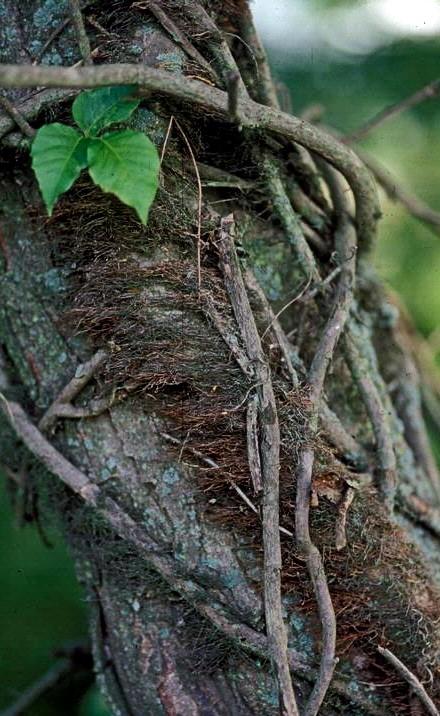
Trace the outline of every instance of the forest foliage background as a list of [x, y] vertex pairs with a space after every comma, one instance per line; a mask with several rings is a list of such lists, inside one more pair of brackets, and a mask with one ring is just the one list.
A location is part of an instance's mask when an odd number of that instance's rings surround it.
[[[295, 28], [292, 24], [289, 42], [275, 42], [276, 22], [282, 23], [283, 8], [290, 4], [291, 11], [297, 0], [257, 0], [256, 9], [262, 35], [267, 38], [270, 57], [276, 78], [289, 89], [294, 114], [298, 114], [311, 104], [319, 103], [325, 111], [324, 121], [344, 133], [351, 132], [384, 107], [400, 100], [437, 77], [439, 63], [440, 29], [436, 32], [436, 20], [440, 24], [440, 3], [435, 0], [418, 2], [418, 15], [404, 23], [405, 3], [396, 3], [393, 28], [392, 0], [376, 0], [389, 8], [390, 28], [388, 32], [382, 30], [369, 42], [358, 42], [354, 32], [343, 48], [335, 28], [341, 28], [341, 37], [350, 33], [354, 7], [365, 10], [366, 2], [333, 2], [318, 0], [308, 3], [310, 24], [307, 29], [313, 41], [308, 45], [304, 36], [296, 45]], [[85, 605], [75, 579], [72, 564], [57, 533], [50, 534], [51, 549], [46, 548], [32, 525], [19, 529], [7, 494], [6, 479], [0, 479], [0, 570], [2, 586], [0, 593], [0, 710], [15, 700], [21, 691], [53, 663], [55, 650], [67, 643], [86, 639], [87, 630]], [[398, 293], [419, 331], [430, 342], [440, 374], [440, 237], [408, 215], [403, 207], [382, 197], [383, 217], [375, 260], [378, 271], [392, 289]], [[359, 144], [388, 168], [401, 184], [440, 212], [440, 99], [425, 102], [378, 128]], [[89, 679], [82, 677], [70, 681], [41, 700], [28, 713], [32, 716], [54, 716], [61, 712], [69, 716], [103, 716], [106, 712]], [[440, 457], [440, 437], [430, 425], [436, 454]], [[319, 27], [333, 27], [335, 35], [325, 38], [319, 35]], [[269, 28], [267, 6], [274, 13]]]

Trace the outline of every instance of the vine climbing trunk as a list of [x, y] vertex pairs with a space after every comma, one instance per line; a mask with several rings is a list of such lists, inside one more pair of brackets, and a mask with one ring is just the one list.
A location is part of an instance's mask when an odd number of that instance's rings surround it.
[[[405, 329], [370, 264], [379, 216], [375, 182], [354, 151], [322, 129], [281, 111], [267, 61], [245, 1], [86, 2], [3, 1], [0, 129], [2, 214], [0, 232], [1, 448], [8, 474], [25, 469], [28, 478], [23, 488], [37, 495], [41, 520], [56, 519], [69, 545], [88, 604], [96, 679], [113, 713], [127, 715], [277, 714], [302, 715], [438, 713], [440, 674], [438, 515], [440, 484], [423, 423], [418, 379]], [[132, 209], [94, 184], [85, 170], [47, 217], [30, 164], [29, 150], [34, 131], [50, 120], [69, 124], [71, 102], [81, 89], [130, 84], [139, 106], [120, 125], [146, 134], [161, 154], [160, 186], [145, 227]]]

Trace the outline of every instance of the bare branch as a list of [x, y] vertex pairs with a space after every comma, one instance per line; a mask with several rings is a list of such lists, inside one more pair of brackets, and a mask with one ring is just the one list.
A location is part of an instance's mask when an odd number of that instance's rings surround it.
[[401, 203], [408, 211], [412, 215], [427, 225], [436, 235], [440, 234], [440, 212], [433, 209], [416, 196], [404, 188], [399, 183], [386, 168], [381, 165], [375, 158], [363, 151], [359, 151], [359, 155], [364, 163], [370, 170], [387, 195], [392, 201]]
[[0, 93], [0, 105], [9, 115], [17, 125], [24, 135], [31, 138], [35, 135], [35, 131], [14, 105], [7, 97]]
[[[360, 159], [383, 189], [388, 197], [392, 201], [401, 203], [413, 216], [423, 222], [437, 235], [440, 233], [440, 212], [433, 209], [416, 196], [401, 186], [399, 182], [393, 177], [389, 170], [384, 167], [373, 157], [368, 153], [363, 150], [357, 148], [356, 151]], [[344, 141], [343, 135], [333, 128], [326, 128], [330, 133], [341, 141]]]
[[356, 130], [350, 133], [343, 138], [346, 143], [352, 143], [364, 138], [368, 134], [382, 124], [406, 110], [428, 99], [437, 98], [440, 94], [440, 79], [436, 79], [403, 100], [387, 107], [380, 111], [372, 118]]
[[378, 646], [379, 653], [390, 662], [401, 675], [409, 684], [425, 707], [428, 713], [432, 716], [440, 716], [440, 713], [432, 700], [419, 680], [390, 650]]

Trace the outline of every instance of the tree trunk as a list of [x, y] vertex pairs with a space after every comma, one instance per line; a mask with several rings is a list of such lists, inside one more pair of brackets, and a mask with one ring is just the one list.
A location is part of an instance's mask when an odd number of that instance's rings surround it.
[[[321, 147], [306, 122], [301, 146], [264, 124], [251, 128], [245, 116], [247, 97], [274, 108], [276, 96], [245, 2], [87, 2], [83, 13], [96, 64], [135, 62], [229, 91], [229, 115], [154, 90], [145, 97], [132, 122], [164, 150], [161, 185], [146, 228], [113, 195], [103, 193], [83, 175], [47, 218], [30, 165], [28, 147], [6, 114], [0, 118], [3, 139], [0, 326], [2, 393], [14, 405], [18, 401], [42, 431], [33, 434], [21, 413], [4, 409], [1, 427], [2, 461], [15, 471], [26, 466], [44, 518], [56, 514], [68, 541], [88, 603], [97, 680], [114, 714], [292, 714], [282, 670], [282, 627], [276, 620], [276, 584], [281, 572], [282, 606], [296, 701], [301, 714], [422, 714], [418, 696], [378, 647], [389, 649], [412, 671], [434, 700], [440, 698], [438, 527], [433, 522], [440, 489], [422, 418], [417, 374], [398, 316], [371, 268], [365, 238], [373, 233], [362, 211], [362, 174], [346, 148]], [[65, 19], [68, 5], [32, 0], [25, 4], [2, 0], [3, 62], [71, 65], [80, 59], [74, 28], [68, 22], [45, 49], [45, 38]], [[9, 90], [9, 98], [35, 128], [47, 121], [68, 121], [73, 90]], [[47, 441], [99, 489], [97, 500], [68, 490], [47, 458]], [[95, 369], [70, 401], [77, 410], [47, 419], [47, 410], [99, 349]], [[356, 221], [340, 173], [344, 171], [357, 201]], [[336, 619], [336, 671], [331, 650], [333, 609]], [[281, 534], [282, 564], [278, 565], [276, 541]], [[331, 678], [329, 689], [322, 687], [327, 667]], [[307, 484], [307, 464], [314, 475]]]

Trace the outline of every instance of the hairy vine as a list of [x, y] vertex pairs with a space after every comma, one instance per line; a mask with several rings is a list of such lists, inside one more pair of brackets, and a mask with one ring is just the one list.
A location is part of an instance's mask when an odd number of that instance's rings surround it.
[[[370, 333], [363, 327], [366, 287], [371, 288], [364, 263], [374, 243], [380, 213], [375, 185], [365, 164], [347, 144], [309, 122], [281, 111], [269, 67], [247, 6], [238, 15], [236, 32], [231, 33], [206, 3], [135, 3], [137, 10], [149, 13], [201, 74], [176, 75], [166, 70], [125, 62], [92, 66], [93, 54], [79, 3], [71, 1], [72, 17], [84, 67], [55, 67], [39, 65], [0, 65], [0, 85], [6, 88], [45, 87], [36, 96], [16, 106], [6, 98], [0, 103], [10, 118], [0, 118], [0, 136], [6, 141], [15, 124], [33, 143], [34, 166], [44, 127], [35, 136], [29, 123], [55, 102], [70, 101], [81, 88], [112, 88], [103, 93], [108, 97], [122, 88], [127, 96], [124, 108], [110, 117], [112, 123], [125, 120], [141, 103], [171, 102], [172, 112], [161, 156], [167, 181], [166, 149], [174, 114], [190, 109], [227, 128], [251, 162], [249, 177], [233, 177], [223, 168], [211, 174], [205, 185], [229, 187], [236, 181], [244, 195], [255, 188], [258, 203], [277, 220], [284, 247], [290, 252], [294, 277], [303, 287], [276, 313], [257, 279], [255, 265], [239, 256], [239, 202], [230, 213], [220, 214], [202, 193], [207, 167], [196, 161], [196, 151], [179, 123], [175, 120], [197, 173], [197, 232], [183, 213], [177, 231], [192, 241], [179, 258], [139, 261], [140, 243], [122, 261], [116, 253], [107, 257], [99, 246], [72, 303], [71, 316], [100, 349], [80, 367], [39, 418], [38, 429], [16, 400], [0, 400], [0, 410], [29, 451], [83, 501], [116, 536], [131, 546], [166, 583], [217, 630], [260, 659], [268, 652], [277, 677], [280, 712], [289, 716], [317, 716], [331, 690], [348, 700], [359, 713], [381, 714], [377, 702], [338, 675], [338, 619], [351, 605], [339, 602], [337, 577], [344, 572], [341, 555], [347, 548], [347, 516], [362, 500], [372, 500], [379, 525], [371, 518], [375, 546], [386, 539], [403, 552], [402, 564], [410, 552], [395, 516], [399, 484], [412, 481], [398, 411], [387, 392]], [[157, 413], [179, 426], [179, 435], [160, 433], [183, 455], [187, 452], [219, 476], [209, 488], [220, 496], [232, 486], [245, 509], [252, 533], [261, 532], [264, 625], [250, 624], [186, 573], [176, 571], [175, 562], [136, 521], [126, 506], [55, 448], [51, 438], [58, 421], [96, 418], [132, 396], [171, 387]], [[145, 308], [159, 313], [167, 299], [171, 327], [175, 329], [183, 305], [191, 315], [204, 317], [234, 364], [224, 404], [211, 398], [221, 380], [204, 376], [189, 350], [172, 340], [166, 345], [159, 319], [153, 315], [150, 342], [143, 343], [145, 328], [127, 340], [128, 325], [135, 332]], [[284, 582], [289, 571], [299, 573], [305, 564], [319, 618], [319, 662], [292, 645], [286, 615]], [[359, 401], [358, 409], [374, 439], [373, 451], [351, 432], [346, 420], [332, 408], [332, 370], [347, 381]], [[375, 653], [399, 669], [431, 714], [437, 709], [418, 678], [384, 647], [375, 633]], [[314, 525], [314, 509], [325, 498], [334, 506], [329, 527], [335, 551], [327, 557]], [[120, 186], [113, 189], [91, 177], [135, 209], [144, 224], [157, 186], [137, 200], [123, 198]], [[221, 430], [230, 465], [223, 466], [213, 453], [218, 437], [208, 432], [205, 441], [200, 436], [202, 423], [210, 420]], [[75, 403], [98, 374], [113, 387], [110, 393], [80, 406]], [[69, 189], [85, 164], [78, 164], [69, 180], [44, 196], [50, 210], [61, 193]], [[417, 445], [433, 482], [437, 479], [424, 432]], [[96, 228], [94, 222], [77, 251], [84, 266]], [[205, 402], [171, 393], [192, 381]], [[159, 279], [163, 288], [144, 300], [142, 290]], [[188, 321], [188, 333], [198, 351], [202, 341]], [[302, 335], [314, 329], [307, 350], [301, 351]], [[304, 696], [298, 684], [299, 679], [311, 682]], [[291, 329], [280, 319], [294, 314]], [[129, 213], [114, 222], [136, 221]], [[82, 102], [80, 94], [73, 104], [73, 115]], [[326, 484], [325, 468], [332, 474], [332, 485]], [[62, 208], [51, 221], [64, 221]], [[102, 275], [92, 273], [102, 259]], [[91, 189], [80, 184], [77, 197]], [[51, 149], [48, 135], [42, 153]], [[139, 338], [139, 356], [132, 347]]]

